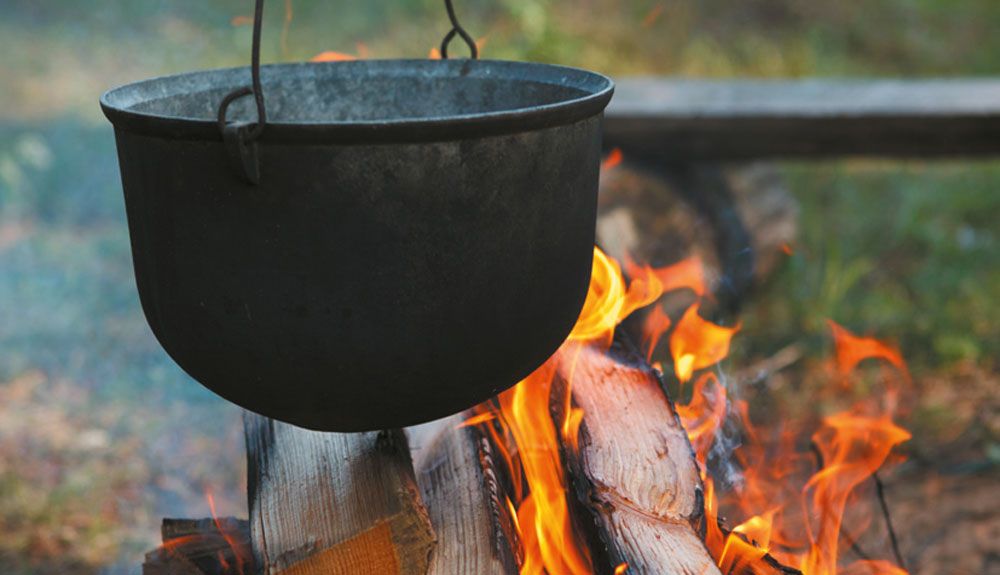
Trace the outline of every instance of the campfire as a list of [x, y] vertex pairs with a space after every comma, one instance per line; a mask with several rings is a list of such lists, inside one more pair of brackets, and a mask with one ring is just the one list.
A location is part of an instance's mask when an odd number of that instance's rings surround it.
[[[856, 400], [819, 421], [752, 420], [752, 407], [720, 366], [741, 326], [720, 325], [702, 316], [713, 300], [701, 261], [696, 256], [660, 269], [626, 260], [623, 265], [595, 248], [592, 279], [584, 309], [566, 342], [545, 364], [513, 388], [459, 416], [409, 431], [416, 449], [412, 468], [403, 433], [327, 434], [307, 431], [247, 414], [251, 510], [250, 524], [229, 518], [197, 521], [166, 520], [163, 547], [147, 555], [146, 573], [518, 573], [522, 574], [647, 573], [710, 573], [905, 574], [893, 541], [877, 551], [863, 544], [868, 531], [891, 520], [882, 495], [879, 469], [900, 459], [892, 450], [910, 436], [896, 421], [909, 376], [899, 351], [884, 342], [855, 335], [830, 319], [832, 346], [830, 370], [835, 392]], [[687, 305], [664, 310], [663, 299], [686, 291]], [[862, 547], [873, 553], [866, 559], [848, 560]]]
[[[117, 130], [139, 284], [152, 328], [177, 361], [205, 385], [244, 407], [250, 519], [220, 518], [209, 493], [210, 519], [163, 521], [162, 546], [146, 555], [145, 574], [516, 573], [523, 575], [583, 575], [592, 573], [874, 575], [906, 574], [878, 470], [899, 460], [892, 450], [911, 436], [897, 421], [910, 375], [898, 349], [827, 320], [833, 345], [829, 390], [847, 403], [819, 418], [755, 418], [753, 406], [723, 364], [743, 326], [717, 313], [716, 291], [698, 254], [658, 268], [621, 249], [617, 259], [594, 246], [587, 298], [586, 265], [593, 235], [601, 115], [614, 89], [609, 78], [576, 69], [476, 60], [481, 45], [462, 28], [446, 0], [452, 29], [427, 61], [363, 61], [365, 53], [320, 52], [309, 68], [277, 66], [271, 80], [278, 112], [268, 119], [260, 63], [262, 0], [256, 0], [250, 86], [236, 86], [235, 71], [205, 72], [153, 80], [110, 91], [101, 102]], [[163, 151], [143, 139], [147, 132], [170, 143], [168, 159], [155, 165], [195, 171], [225, 192], [237, 217], [195, 209], [180, 224], [150, 215], [203, 201], [200, 187], [177, 187], [135, 158]], [[427, 97], [411, 110], [395, 100], [381, 103], [401, 116], [373, 122], [387, 112], [370, 104], [381, 94], [406, 92], [451, 96], [443, 105]], [[356, 87], [321, 105], [287, 87], [315, 81], [314, 92], [329, 95], [345, 73]], [[186, 88], [194, 83], [204, 92], [230, 87], [217, 106], [218, 125], [202, 120], [204, 102]], [[208, 156], [189, 154], [190, 139], [203, 139], [228, 154], [231, 165], [221, 171]], [[471, 197], [488, 191], [504, 209], [474, 210], [456, 200], [452, 187]], [[475, 64], [443, 62], [453, 38], [462, 38]], [[457, 415], [412, 428], [366, 431], [438, 418], [499, 391], [497, 395]], [[392, 325], [384, 358], [371, 349], [373, 326]], [[889, 542], [875, 554], [864, 542], [875, 524], [888, 533]], [[292, 293], [296, 320], [272, 303], [274, 293]], [[340, 374], [338, 386], [317, 394], [316, 374]], [[251, 95], [257, 119], [247, 120], [248, 105], [228, 119], [229, 106]], [[284, 275], [261, 288], [249, 279], [279, 267]], [[492, 301], [453, 278], [468, 276], [472, 289], [489, 285], [501, 296]], [[606, 172], [620, 165], [624, 154], [615, 149], [600, 163]], [[440, 79], [478, 94], [472, 106]], [[330, 121], [322, 107], [343, 107], [347, 119]], [[191, 343], [199, 328], [219, 331], [215, 339]], [[292, 145], [311, 137], [313, 160]], [[345, 306], [338, 321], [330, 320], [330, 300]], [[355, 159], [341, 160], [344, 136]], [[337, 193], [315, 195], [317, 180]], [[261, 198], [296, 198], [279, 207]], [[546, 193], [524, 195], [534, 185]], [[374, 197], [385, 187], [395, 195]]]

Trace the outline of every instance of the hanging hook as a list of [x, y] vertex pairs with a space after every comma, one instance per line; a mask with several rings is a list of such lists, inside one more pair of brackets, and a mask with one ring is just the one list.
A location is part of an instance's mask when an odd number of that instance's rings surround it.
[[[250, 184], [257, 184], [259, 180], [259, 165], [256, 141], [263, 132], [266, 122], [266, 112], [260, 76], [260, 51], [263, 9], [264, 0], [256, 0], [254, 15], [251, 64], [252, 86], [238, 88], [227, 94], [220, 103], [218, 111], [218, 123], [231, 159], [239, 172]], [[253, 123], [243, 122], [228, 122], [226, 118], [229, 106], [234, 100], [253, 94], [257, 113], [257, 121]]]
[[447, 34], [442, 41], [440, 48], [441, 59], [448, 59], [448, 45], [455, 36], [459, 35], [468, 47], [471, 59], [478, 59], [478, 48], [475, 41], [467, 31], [463, 28], [459, 22], [453, 5], [451, 0], [445, 0], [445, 4], [449, 19], [452, 25], [452, 29]]
[[[260, 51], [264, 0], [255, 0], [252, 45], [251, 70], [252, 82], [251, 86], [240, 87], [227, 94], [220, 103], [218, 110], [218, 122], [228, 153], [238, 172], [251, 184], [257, 184], [260, 178], [257, 140], [264, 131], [267, 119], [260, 74]], [[445, 0], [445, 5], [452, 28], [443, 39], [440, 48], [442, 59], [448, 59], [448, 46], [455, 35], [460, 36], [468, 48], [472, 59], [478, 59], [478, 48], [473, 38], [459, 23], [452, 0]], [[233, 101], [252, 94], [255, 101], [257, 116], [257, 122], [227, 122], [227, 111]]]

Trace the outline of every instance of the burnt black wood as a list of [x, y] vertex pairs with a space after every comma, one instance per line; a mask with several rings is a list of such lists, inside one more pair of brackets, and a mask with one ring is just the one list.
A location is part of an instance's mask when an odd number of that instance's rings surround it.
[[635, 78], [618, 81], [616, 99], [608, 109], [605, 130], [605, 145], [668, 162], [721, 161], [772, 158], [816, 158], [848, 156], [919, 157], [1000, 156], [1000, 78], [906, 80], [818, 79], [802, 80], [694, 80], [675, 78]]
[[[508, 388], [536, 368], [559, 346], [576, 320], [589, 284], [595, 228], [602, 113], [613, 92], [611, 80], [585, 71], [547, 65], [491, 61], [382, 61], [268, 65], [261, 69], [269, 123], [259, 140], [260, 182], [255, 187], [241, 181], [230, 168], [214, 114], [221, 96], [248, 80], [245, 69], [196, 73], [147, 81], [110, 91], [101, 104], [115, 127], [138, 289], [147, 320], [163, 347], [182, 368], [207, 387], [249, 410], [311, 429], [354, 432], [411, 425], [459, 411]], [[229, 119], [254, 120], [252, 101], [233, 102]]]

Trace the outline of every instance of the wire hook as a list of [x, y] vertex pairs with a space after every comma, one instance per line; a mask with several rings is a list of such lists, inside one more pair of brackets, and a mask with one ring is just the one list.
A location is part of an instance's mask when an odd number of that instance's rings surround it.
[[463, 28], [459, 22], [453, 5], [452, 0], [445, 0], [445, 5], [449, 19], [452, 25], [452, 29], [448, 32], [441, 42], [440, 53], [442, 59], [448, 59], [448, 46], [453, 38], [457, 35], [462, 38], [469, 50], [471, 59], [478, 59], [478, 47], [475, 41], [467, 31]]

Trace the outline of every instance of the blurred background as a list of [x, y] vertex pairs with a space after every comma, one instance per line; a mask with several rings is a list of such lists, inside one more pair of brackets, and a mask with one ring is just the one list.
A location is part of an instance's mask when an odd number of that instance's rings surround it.
[[[245, 516], [245, 466], [239, 410], [192, 382], [162, 352], [144, 323], [134, 285], [112, 130], [99, 111], [98, 98], [109, 87], [157, 75], [248, 63], [252, 2], [245, 0], [0, 0], [0, 573], [137, 573], [143, 552], [156, 546], [161, 516], [206, 517], [205, 492], [213, 492], [220, 513]], [[1000, 365], [1000, 160], [901, 161], [784, 162], [772, 166], [797, 205], [798, 234], [787, 256], [747, 303], [731, 365], [747, 366], [794, 342], [819, 359], [831, 352], [824, 317], [897, 343], [911, 366], [917, 397], [907, 425], [915, 436], [904, 448], [910, 460], [894, 505], [907, 518], [951, 482], [995, 481], [1000, 460]], [[617, 77], [640, 74], [697, 77], [904, 77], [1000, 75], [1000, 3], [995, 0], [742, 0], [457, 0], [463, 23], [482, 43], [482, 57], [544, 61], [586, 67]], [[440, 0], [270, 0], [266, 11], [264, 62], [303, 60], [328, 50], [364, 57], [426, 57], [448, 28]], [[957, 514], [938, 526], [969, 521], [965, 547], [951, 543], [916, 559], [942, 566], [960, 555], [999, 556], [1000, 526], [987, 512], [1000, 508], [996, 489], [973, 490], [948, 502]], [[824, 408], [805, 396], [811, 370], [820, 370], [820, 360], [799, 362], [795, 376], [778, 380], [772, 393], [815, 411]], [[900, 533], [906, 548], [932, 548], [936, 541], [910, 539], [904, 522]]]

